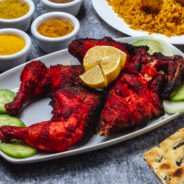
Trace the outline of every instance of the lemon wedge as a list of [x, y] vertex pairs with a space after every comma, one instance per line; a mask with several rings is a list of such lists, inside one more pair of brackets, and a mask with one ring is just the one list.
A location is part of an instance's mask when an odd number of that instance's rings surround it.
[[96, 65], [99, 65], [101, 61], [105, 59], [106, 58], [116, 55], [121, 56], [122, 67], [123, 67], [126, 61], [127, 57], [126, 53], [114, 47], [110, 46], [96, 46], [90, 49], [89, 49], [85, 56], [83, 60], [83, 66], [86, 71], [90, 69]]
[[122, 63], [121, 61], [122, 59], [120, 55], [114, 55], [110, 56], [106, 58], [105, 58], [100, 62], [100, 66], [105, 77], [106, 77], [107, 81], [108, 84], [115, 80], [119, 75], [121, 71], [122, 67]]
[[126, 53], [125, 53], [118, 49], [114, 47], [110, 46], [96, 46], [92, 48], [86, 53], [86, 54], [83, 61], [83, 66], [86, 72], [80, 76], [81, 80], [87, 85], [92, 88], [102, 88], [106, 87], [119, 76], [120, 73], [123, 66], [125, 65], [127, 57]]
[[87, 85], [92, 88], [102, 88], [106, 87], [108, 83], [107, 82], [106, 78], [104, 76], [100, 67], [98, 66], [100, 65], [97, 65], [95, 66], [81, 75], [80, 74], [80, 79]]

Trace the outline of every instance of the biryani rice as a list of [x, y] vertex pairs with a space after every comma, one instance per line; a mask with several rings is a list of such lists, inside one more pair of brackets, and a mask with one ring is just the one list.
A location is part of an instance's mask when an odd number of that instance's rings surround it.
[[163, 0], [163, 5], [162, 3], [161, 9], [158, 14], [149, 14], [145, 12], [141, 9], [141, 0], [107, 0], [109, 4], [113, 7], [113, 9], [120, 17], [124, 19], [125, 22], [129, 24], [131, 28], [138, 30], [142, 30], [147, 31], [150, 33], [159, 33], [164, 34], [168, 36], [180, 35], [184, 34], [184, 7], [179, 3], [178, 3], [174, 0]]

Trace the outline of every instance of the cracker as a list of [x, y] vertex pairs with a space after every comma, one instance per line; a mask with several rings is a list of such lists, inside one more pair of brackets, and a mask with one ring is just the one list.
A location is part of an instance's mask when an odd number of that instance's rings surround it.
[[184, 184], [184, 128], [178, 131], [174, 134], [165, 140], [158, 146], [153, 148], [144, 154], [144, 158], [149, 166], [160, 180], [164, 184]]

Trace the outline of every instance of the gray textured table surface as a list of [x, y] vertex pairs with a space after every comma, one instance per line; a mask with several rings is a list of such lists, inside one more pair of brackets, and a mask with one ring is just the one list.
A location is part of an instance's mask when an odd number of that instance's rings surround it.
[[[63, 159], [55, 160], [39, 164], [21, 165], [12, 165], [0, 158], [0, 184], [7, 183], [5, 184], [15, 183], [13, 184], [22, 183], [27, 184], [31, 183], [36, 184], [98, 184], [159, 184], [159, 182], [143, 160], [143, 153], [150, 148], [156, 145], [164, 139], [182, 127], [183, 127], [184, 117], [182, 117], [158, 129], [132, 140], [105, 149], [81, 155]], [[99, 38], [104, 36], [119, 37], [123, 37], [124, 35], [114, 30], [103, 22], [96, 14], [93, 9], [91, 4], [91, 0], [85, 0], [84, 4], [78, 17], [81, 23], [81, 29], [77, 37], [92, 37]], [[35, 58], [43, 54], [35, 44], [33, 44], [32, 52], [29, 58]], [[37, 9], [39, 14], [44, 12], [41, 5], [37, 3]], [[180, 49], [184, 50], [184, 46], [180, 46]]]

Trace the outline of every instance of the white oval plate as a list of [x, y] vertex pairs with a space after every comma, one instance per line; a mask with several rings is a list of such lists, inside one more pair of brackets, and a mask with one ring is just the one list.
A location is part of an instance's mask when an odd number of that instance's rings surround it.
[[[111, 6], [109, 6], [106, 0], [92, 0], [92, 3], [95, 10], [100, 17], [108, 24], [115, 29], [121, 32], [131, 36], [148, 36], [150, 35], [148, 32], [140, 30], [135, 30], [129, 27], [129, 25], [121, 18], [115, 13], [114, 12]], [[151, 36], [164, 40], [173, 44], [177, 44], [180, 45], [184, 44], [184, 35], [178, 36], [169, 37], [162, 34], [154, 33], [155, 34], [151, 34]]]
[[[170, 115], [166, 114], [159, 118], [149, 122], [145, 127], [137, 130], [119, 134], [108, 138], [101, 137], [97, 135], [93, 135], [85, 144], [80, 144], [76, 145], [69, 150], [61, 153], [51, 154], [44, 153], [40, 153], [32, 157], [21, 159], [16, 159], [8, 156], [2, 152], [0, 152], [0, 156], [12, 163], [16, 164], [20, 164], [38, 162], [59, 158], [70, 156], [87, 152], [107, 147], [139, 136], [159, 127], [180, 116], [181, 114], [177, 113], [177, 114]], [[35, 123], [51, 119], [51, 108], [49, 105], [50, 98], [45, 98], [34, 102], [25, 108], [20, 117], [25, 123], [28, 126]], [[58, 64], [71, 65], [80, 63], [72, 56], [68, 53], [67, 49], [66, 49], [35, 59], [36, 60], [40, 60], [48, 66]], [[17, 91], [20, 84], [19, 78], [22, 70], [26, 64], [23, 64], [6, 72], [0, 75], [0, 87], [8, 89]], [[128, 38], [116, 39], [119, 41], [129, 43], [141, 39], [148, 37], [130, 37]], [[169, 44], [175, 54], [184, 56], [182, 52], [173, 46]]]

